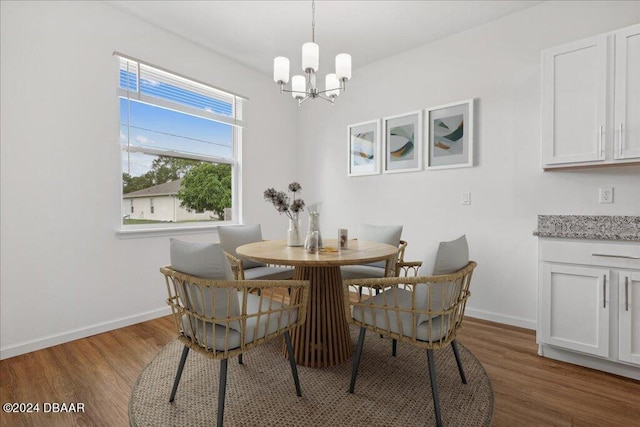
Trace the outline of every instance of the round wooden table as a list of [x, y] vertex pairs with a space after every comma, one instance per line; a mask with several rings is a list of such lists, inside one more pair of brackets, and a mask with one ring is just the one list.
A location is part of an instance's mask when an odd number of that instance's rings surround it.
[[[310, 292], [306, 322], [301, 326], [292, 331], [291, 337], [296, 361], [300, 365], [310, 367], [328, 367], [340, 364], [348, 360], [353, 352], [345, 310], [340, 265], [364, 264], [384, 260], [391, 262], [398, 252], [397, 247], [383, 243], [349, 240], [349, 248], [339, 252], [322, 252], [315, 254], [309, 254], [301, 247], [288, 247], [285, 241], [265, 241], [242, 245], [236, 249], [238, 255], [256, 261], [270, 264], [295, 266], [294, 280], [310, 280]], [[337, 239], [326, 239], [324, 244], [326, 248], [337, 248]], [[296, 301], [296, 294], [291, 297]]]

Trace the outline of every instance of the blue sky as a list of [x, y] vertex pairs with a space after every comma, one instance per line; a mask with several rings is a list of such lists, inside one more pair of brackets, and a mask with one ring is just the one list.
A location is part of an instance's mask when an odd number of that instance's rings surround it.
[[[157, 149], [164, 149], [229, 158], [233, 155], [232, 151], [233, 131], [232, 126], [222, 123], [131, 100], [120, 98], [120, 143], [126, 146], [127, 142], [132, 145]], [[152, 82], [142, 80], [141, 90], [145, 93], [205, 110], [230, 115], [230, 105], [162, 83]], [[122, 150], [123, 171], [135, 176], [143, 174], [149, 170], [151, 163], [156, 157], [139, 153], [128, 153]], [[121, 71], [121, 87], [126, 87], [126, 73]], [[127, 136], [127, 115], [130, 121], [129, 134]], [[129, 157], [132, 163], [126, 162]]]

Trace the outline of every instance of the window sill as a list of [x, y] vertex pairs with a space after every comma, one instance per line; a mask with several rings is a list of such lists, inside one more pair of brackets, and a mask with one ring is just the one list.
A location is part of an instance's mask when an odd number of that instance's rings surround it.
[[179, 225], [159, 227], [152, 226], [150, 227], [133, 227], [121, 228], [116, 230], [116, 236], [121, 239], [148, 238], [201, 233], [210, 233], [217, 232], [217, 229], [222, 225], [231, 225], [231, 222], [223, 222], [223, 223], [200, 225], [194, 225], [190, 226], [186, 225]]

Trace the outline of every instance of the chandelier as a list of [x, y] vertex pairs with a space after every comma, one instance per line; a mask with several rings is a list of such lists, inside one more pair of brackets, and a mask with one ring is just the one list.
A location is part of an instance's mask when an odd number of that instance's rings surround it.
[[335, 59], [335, 73], [327, 74], [325, 78], [325, 90], [318, 90], [316, 76], [319, 66], [319, 46], [315, 42], [315, 1], [312, 1], [312, 41], [302, 45], [302, 69], [306, 75], [294, 75], [291, 79], [291, 90], [286, 89], [285, 85], [289, 82], [289, 74], [290, 62], [288, 58], [280, 56], [274, 59], [274, 80], [280, 87], [280, 93], [289, 92], [297, 100], [299, 105], [308, 99], [322, 98], [334, 104], [335, 98], [339, 96], [341, 90], [345, 91], [345, 84], [351, 77], [351, 55], [344, 53], [338, 54]]

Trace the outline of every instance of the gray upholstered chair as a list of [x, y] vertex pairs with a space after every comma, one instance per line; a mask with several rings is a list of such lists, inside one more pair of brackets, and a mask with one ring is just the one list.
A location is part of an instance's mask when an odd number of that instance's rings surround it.
[[[353, 363], [349, 392], [354, 393], [355, 386], [366, 330], [371, 330], [388, 338], [426, 349], [436, 418], [438, 426], [442, 425], [439, 401], [435, 363], [433, 352], [451, 344], [462, 382], [466, 385], [466, 379], [455, 339], [463, 320], [472, 274], [477, 264], [468, 260], [468, 248], [465, 236], [453, 241], [441, 243], [437, 255], [433, 275], [422, 275], [415, 277], [397, 277], [373, 279], [357, 279], [344, 281], [345, 304], [347, 316], [350, 322], [360, 327], [360, 331], [356, 353]], [[361, 294], [355, 302], [351, 300], [350, 293], [357, 291], [361, 287], [368, 289], [364, 298]], [[372, 291], [378, 288], [385, 288], [383, 292], [374, 296]]]
[[236, 252], [236, 248], [242, 245], [262, 241], [261, 225], [251, 225], [227, 226], [218, 227], [219, 239], [229, 261], [236, 280], [284, 280], [293, 278], [294, 269], [290, 267], [276, 266], [269, 265], [250, 260], [240, 258]]
[[359, 224], [357, 238], [364, 241], [370, 241], [389, 244], [394, 246], [398, 246], [398, 256], [388, 261], [382, 261], [361, 265], [341, 266], [342, 279], [372, 278], [393, 277], [396, 273], [396, 265], [398, 261], [403, 261], [404, 253], [407, 243], [401, 239], [403, 225], [395, 225], [387, 226], [381, 225]]
[[[293, 280], [255, 281], [233, 280], [233, 274], [220, 244], [196, 244], [170, 239], [171, 265], [160, 269], [165, 278], [168, 295], [167, 302], [171, 307], [179, 339], [184, 345], [169, 401], [173, 403], [190, 348], [207, 357], [221, 361], [218, 394], [217, 426], [222, 426], [223, 422], [228, 359], [279, 336], [284, 336], [297, 395], [301, 393], [289, 331], [305, 322], [310, 282]], [[289, 292], [302, 295], [296, 304], [291, 304], [286, 296]], [[256, 287], [262, 292], [258, 295], [249, 292]], [[272, 363], [286, 363], [284, 358]]]

